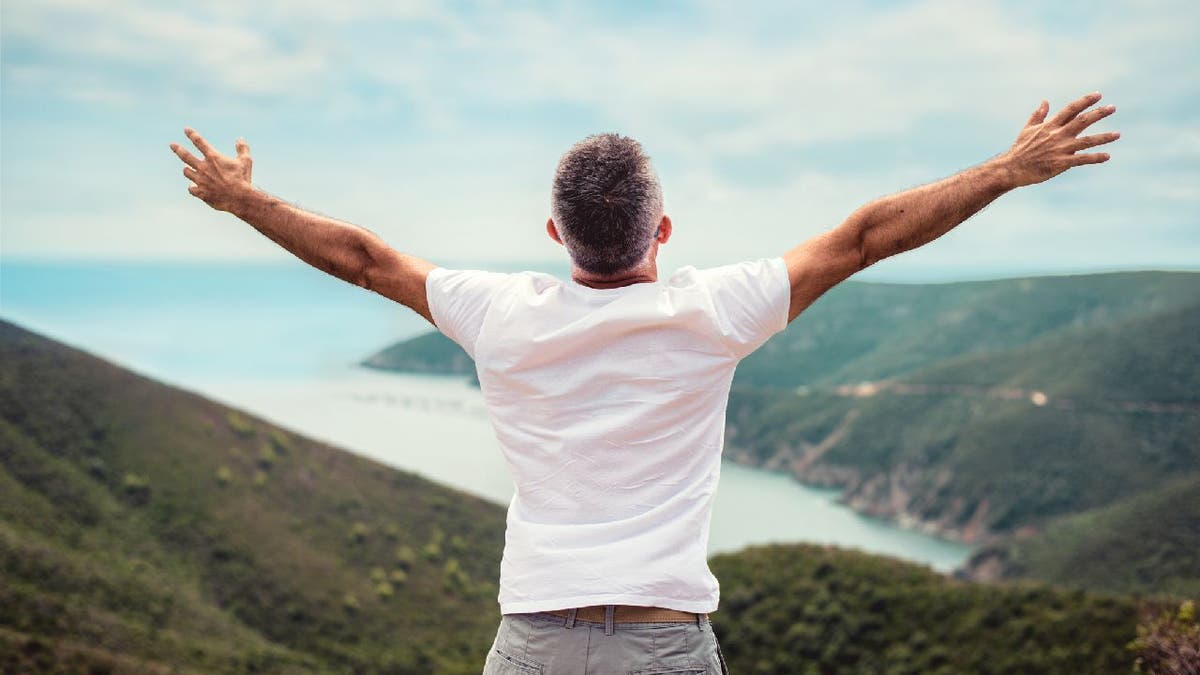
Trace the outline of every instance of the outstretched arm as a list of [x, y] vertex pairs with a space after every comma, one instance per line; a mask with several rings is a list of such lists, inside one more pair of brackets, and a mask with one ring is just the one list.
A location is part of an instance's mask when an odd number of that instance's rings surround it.
[[945, 234], [1004, 193], [1019, 187], [1042, 182], [1075, 166], [1108, 161], [1108, 153], [1075, 154], [1080, 150], [1115, 141], [1120, 135], [1114, 132], [1078, 137], [1086, 128], [1115, 111], [1114, 105], [1083, 112], [1101, 98], [1099, 92], [1080, 97], [1047, 121], [1048, 103], [1043, 100], [1008, 151], [946, 179], [874, 200], [856, 210], [840, 226], [814, 237], [785, 254], [792, 289], [789, 322], [825, 292], [858, 271], [886, 258], [921, 246]]
[[305, 262], [334, 276], [399, 302], [411, 308], [432, 323], [425, 287], [426, 278], [435, 265], [425, 260], [396, 251], [371, 231], [358, 226], [302, 210], [251, 185], [252, 158], [245, 140], [238, 140], [236, 158], [219, 152], [194, 130], [187, 127], [184, 132], [204, 157], [200, 160], [178, 144], [171, 144], [171, 148], [185, 164], [183, 174], [192, 181], [188, 191], [215, 209], [232, 213]]

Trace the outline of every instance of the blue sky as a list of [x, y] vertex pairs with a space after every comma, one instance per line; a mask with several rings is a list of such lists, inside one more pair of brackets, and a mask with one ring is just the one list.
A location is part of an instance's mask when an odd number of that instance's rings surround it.
[[289, 256], [241, 221], [210, 210], [188, 195], [180, 164], [167, 148], [191, 124], [228, 153], [239, 134], [251, 143], [258, 186], [299, 205], [371, 228], [395, 247], [441, 262], [562, 260], [562, 253], [543, 233], [556, 159], [575, 141], [594, 132], [615, 131], [637, 137], [655, 160], [676, 232], [660, 256], [665, 268], [776, 254], [832, 226], [869, 199], [939, 179], [1004, 151], [1042, 98], [1055, 110], [1082, 93], [1099, 89], [1119, 110], [1090, 131], [1120, 130], [1110, 163], [1074, 169], [1050, 182], [1008, 194], [940, 241], [879, 265], [874, 274], [907, 278], [1152, 267], [1200, 267], [1200, 2], [607, 3], [216, 1], [201, 3], [6, 0], [0, 7], [3, 82], [0, 169], [0, 249], [5, 258], [45, 258], [285, 260]]

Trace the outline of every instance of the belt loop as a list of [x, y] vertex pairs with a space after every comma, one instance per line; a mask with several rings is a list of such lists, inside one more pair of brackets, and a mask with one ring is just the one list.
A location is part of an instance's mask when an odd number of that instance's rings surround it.
[[702, 628], [703, 626], [702, 622], [702, 618], [704, 615], [700, 613], [696, 613], [695, 615], [696, 619], [696, 624], [698, 628]]
[[605, 635], [610, 636], [614, 634], [614, 625], [615, 605], [605, 605]]
[[578, 609], [573, 607], [569, 611], [564, 623], [565, 628], [570, 629], [574, 628]]

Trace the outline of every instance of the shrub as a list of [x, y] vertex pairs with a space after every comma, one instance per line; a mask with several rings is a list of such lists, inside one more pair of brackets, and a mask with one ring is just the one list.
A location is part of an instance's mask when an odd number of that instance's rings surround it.
[[439, 559], [442, 555], [442, 543], [445, 538], [445, 534], [439, 527], [434, 526], [431, 535], [430, 541], [422, 548], [422, 553], [425, 558], [432, 561]]
[[291, 452], [293, 448], [291, 440], [284, 432], [277, 428], [271, 428], [269, 434], [269, 440], [274, 449], [281, 454], [287, 454]]
[[229, 426], [239, 437], [247, 438], [253, 435], [255, 431], [254, 426], [251, 421], [237, 411], [229, 410], [226, 417]]
[[216, 479], [219, 485], [224, 486], [228, 484], [232, 480], [233, 474], [229, 467], [222, 465], [216, 470]]
[[387, 572], [381, 567], [373, 567], [370, 572], [370, 577], [372, 581], [378, 583], [386, 580], [387, 576]]
[[359, 601], [355, 595], [351, 593], [346, 593], [342, 599], [342, 605], [345, 610], [349, 612], [356, 612], [360, 607]]
[[131, 473], [126, 473], [123, 478], [122, 489], [123, 494], [132, 504], [140, 506], [146, 503], [149, 499], [151, 490], [148, 478]]
[[393, 584], [401, 585], [407, 582], [408, 576], [404, 570], [400, 569], [393, 569], [388, 577]]
[[442, 554], [442, 551], [439, 543], [435, 542], [430, 542], [423, 547], [421, 551], [422, 554], [427, 560], [434, 561], [440, 558]]
[[385, 600], [391, 598], [394, 594], [393, 586], [386, 580], [380, 582], [375, 585], [375, 589], [377, 594], [380, 598]]
[[102, 458], [98, 457], [89, 457], [87, 464], [87, 470], [90, 475], [99, 480], [105, 480], [108, 476], [108, 469], [106, 464]]
[[270, 443], [262, 442], [259, 447], [256, 462], [259, 467], [264, 470], [268, 470], [272, 468], [278, 457], [274, 449]]
[[1148, 624], [1137, 626], [1138, 637], [1128, 644], [1128, 648], [1136, 654], [1134, 672], [1152, 675], [1200, 675], [1200, 624], [1196, 622], [1195, 603], [1190, 600], [1182, 603], [1177, 612], [1165, 611]]
[[448, 592], [460, 593], [470, 588], [470, 580], [469, 576], [465, 570], [463, 570], [459, 562], [456, 558], [451, 558], [446, 561], [443, 570], [443, 588]]
[[253, 484], [260, 487], [266, 484], [267, 480], [267, 473], [261, 470], [255, 470], [253, 477]]
[[396, 562], [397, 566], [405, 570], [410, 570], [416, 561], [416, 553], [411, 547], [406, 545], [396, 548]]
[[360, 544], [365, 542], [369, 535], [370, 529], [366, 523], [360, 521], [354, 523], [349, 532], [348, 537], [353, 543]]

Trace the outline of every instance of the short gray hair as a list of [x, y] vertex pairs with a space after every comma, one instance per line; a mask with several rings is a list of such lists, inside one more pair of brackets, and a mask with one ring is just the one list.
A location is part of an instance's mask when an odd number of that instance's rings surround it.
[[575, 265], [585, 271], [603, 276], [609, 276], [636, 267], [650, 248], [663, 213], [662, 192], [658, 177], [650, 161], [636, 140], [613, 133], [589, 135], [578, 142], [560, 159], [553, 182], [551, 215]]

